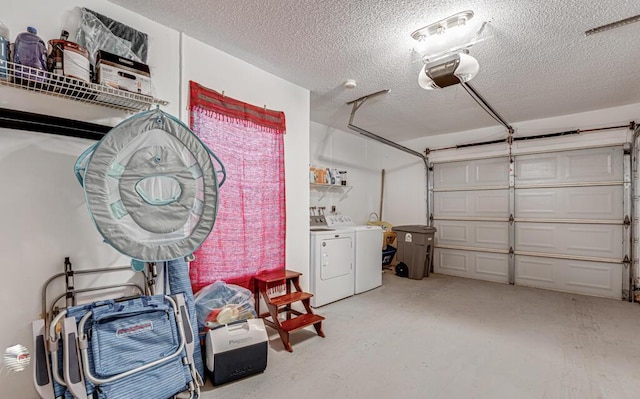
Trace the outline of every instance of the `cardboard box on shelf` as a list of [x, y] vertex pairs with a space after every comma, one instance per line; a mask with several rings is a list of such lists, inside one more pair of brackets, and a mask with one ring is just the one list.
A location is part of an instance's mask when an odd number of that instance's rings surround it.
[[96, 67], [97, 83], [115, 88], [149, 96], [152, 96], [152, 89], [149, 66], [139, 62], [125, 58], [100, 50], [97, 56]]

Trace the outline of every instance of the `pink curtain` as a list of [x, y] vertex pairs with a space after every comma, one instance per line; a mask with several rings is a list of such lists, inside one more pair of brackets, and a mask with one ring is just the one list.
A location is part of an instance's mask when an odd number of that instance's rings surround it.
[[227, 180], [218, 192], [218, 211], [214, 229], [206, 241], [196, 253], [196, 259], [191, 265], [190, 273], [194, 292], [215, 281], [220, 280], [250, 288], [251, 277], [261, 272], [285, 268], [285, 229], [286, 225], [284, 163], [284, 143], [285, 121], [284, 113], [243, 103], [191, 82], [190, 87], [190, 127], [220, 159], [226, 168]]

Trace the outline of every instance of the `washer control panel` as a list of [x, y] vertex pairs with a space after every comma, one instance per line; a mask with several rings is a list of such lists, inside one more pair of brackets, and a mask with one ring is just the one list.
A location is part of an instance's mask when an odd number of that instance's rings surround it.
[[327, 226], [331, 228], [335, 228], [349, 226], [353, 226], [354, 224], [353, 220], [348, 216], [344, 215], [328, 215], [327, 217], [326, 215], [326, 220]]

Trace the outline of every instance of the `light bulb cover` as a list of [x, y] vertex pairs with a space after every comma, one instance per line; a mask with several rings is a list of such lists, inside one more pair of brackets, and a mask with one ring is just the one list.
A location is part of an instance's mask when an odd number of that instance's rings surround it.
[[467, 22], [473, 18], [474, 14], [472, 10], [467, 10], [455, 14], [451, 16], [421, 28], [413, 32], [411, 36], [414, 40], [419, 41], [425, 40], [427, 37], [431, 36], [445, 34], [450, 29], [466, 25]]

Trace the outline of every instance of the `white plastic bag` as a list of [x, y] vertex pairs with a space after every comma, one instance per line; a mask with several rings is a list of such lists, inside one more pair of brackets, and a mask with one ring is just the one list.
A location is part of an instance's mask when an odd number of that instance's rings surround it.
[[254, 307], [254, 297], [252, 292], [248, 289], [221, 281], [218, 281], [201, 289], [195, 296], [195, 300], [196, 312], [199, 326], [202, 327], [214, 328], [218, 326], [240, 320], [244, 320], [257, 317]]
[[[81, 22], [75, 39], [78, 44], [84, 47], [88, 50], [91, 63], [95, 65], [98, 50], [103, 50], [119, 56], [140, 62], [146, 63], [147, 43], [147, 35], [134, 29], [88, 9], [82, 7], [81, 12]], [[110, 21], [109, 27], [102, 21]], [[135, 47], [131, 39], [136, 38]], [[127, 36], [130, 40], [123, 38]], [[121, 36], [117, 36], [118, 32]]]

